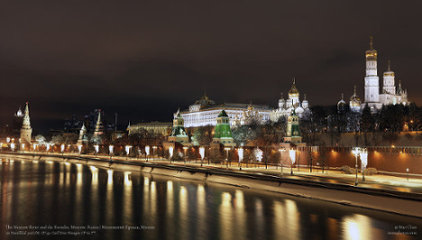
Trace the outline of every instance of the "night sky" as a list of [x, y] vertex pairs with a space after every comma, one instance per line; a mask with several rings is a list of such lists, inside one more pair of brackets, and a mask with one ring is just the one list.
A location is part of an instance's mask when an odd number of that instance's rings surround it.
[[311, 105], [327, 105], [336, 103], [343, 91], [348, 99], [356, 83], [359, 97], [363, 96], [364, 52], [368, 48], [370, 35], [374, 35], [374, 46], [379, 53], [378, 72], [380, 78], [390, 58], [396, 75], [396, 80], [401, 79], [411, 101], [422, 104], [421, 89], [422, 69], [422, 3], [418, 1], [300, 1], [296, 0], [288, 1], [159, 1], [44, 1], [23, 0], [0, 2], [0, 59], [1, 99], [0, 120], [2, 124], [9, 122], [17, 108], [29, 99], [33, 128], [62, 127], [63, 120], [75, 113], [79, 118], [95, 108], [102, 108], [111, 119], [117, 111], [122, 122], [134, 122], [155, 120], [171, 121], [173, 112], [179, 107], [185, 109], [205, 92], [218, 103], [231, 102], [265, 104], [275, 107], [281, 92], [286, 96], [295, 75], [300, 93], [306, 93]]

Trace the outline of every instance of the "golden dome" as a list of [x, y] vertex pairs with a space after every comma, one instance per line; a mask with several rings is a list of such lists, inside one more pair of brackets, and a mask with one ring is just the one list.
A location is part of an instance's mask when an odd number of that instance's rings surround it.
[[295, 79], [294, 77], [292, 86], [288, 93], [291, 94], [299, 94], [299, 92], [296, 87], [295, 83]]
[[356, 86], [354, 86], [354, 94], [351, 96], [350, 101], [350, 105], [357, 104], [355, 105], [360, 105], [361, 101], [359, 97], [357, 96], [356, 91]]

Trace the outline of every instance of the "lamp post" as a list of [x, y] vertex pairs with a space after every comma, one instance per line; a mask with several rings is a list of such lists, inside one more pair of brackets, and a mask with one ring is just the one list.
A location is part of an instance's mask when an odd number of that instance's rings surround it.
[[109, 145], [109, 149], [110, 161], [112, 158], [112, 156], [114, 152], [114, 146], [113, 145]]
[[355, 175], [355, 186], [359, 185], [358, 184], [358, 157], [360, 153], [360, 149], [359, 147], [355, 147], [352, 151], [353, 155], [355, 155], [355, 170], [356, 168]]
[[406, 171], [407, 175], [406, 173], [407, 177], [407, 181], [409, 181], [409, 168], [406, 168]]
[[263, 157], [263, 153], [261, 149], [260, 150], [258, 146], [255, 150], [255, 153], [256, 161], [261, 162]]
[[201, 168], [203, 165], [203, 160], [205, 156], [205, 148], [204, 147], [200, 147], [199, 150], [199, 151], [201, 158]]
[[171, 163], [172, 159], [171, 161], [172, 158], [174, 149], [173, 146], [169, 146], [169, 159]]
[[368, 153], [367, 149], [363, 149], [360, 153], [361, 165], [362, 177], [362, 181], [365, 181], [365, 176], [364, 172], [367, 166], [368, 162]]
[[150, 154], [150, 146], [148, 145], [146, 145], [145, 148], [146, 161], [148, 162], [148, 157]]
[[291, 175], [293, 175], [293, 166], [296, 160], [296, 150], [294, 149], [290, 149], [289, 151], [289, 155], [291, 162]]
[[228, 151], [231, 149], [229, 147], [225, 147], [224, 150], [226, 150], [226, 167], [228, 170]]
[[239, 170], [242, 170], [241, 165], [241, 163], [243, 159], [244, 151], [242, 147], [238, 148], [239, 163]]
[[183, 148], [184, 152], [184, 163], [186, 164], [187, 153], [188, 147], [184, 146]]
[[125, 150], [127, 158], [128, 158], [128, 156], [130, 152], [130, 149], [133, 147], [130, 145], [126, 145], [125, 148]]
[[284, 152], [287, 150], [283, 147], [279, 149], [280, 155], [280, 161], [281, 175], [283, 175], [283, 171], [282, 156], [283, 152]]
[[158, 158], [157, 147], [158, 146], [154, 146], [152, 147], [153, 149], [153, 155], [152, 153], [153, 157], [155, 152], [155, 156], [156, 154]]

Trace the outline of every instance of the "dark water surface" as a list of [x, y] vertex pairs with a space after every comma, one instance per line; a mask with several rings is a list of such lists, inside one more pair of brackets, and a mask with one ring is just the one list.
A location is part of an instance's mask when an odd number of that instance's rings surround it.
[[[1, 187], [0, 218], [0, 239], [42, 239], [49, 234], [57, 239], [221, 239], [422, 239], [422, 219], [407, 217], [318, 201], [217, 185], [186, 181], [180, 179], [103, 169], [77, 164], [50, 162], [22, 161], [3, 159], [0, 166]], [[26, 236], [17, 236], [12, 234], [26, 234]], [[114, 230], [108, 228], [124, 228]], [[404, 236], [401, 232], [408, 232]]]

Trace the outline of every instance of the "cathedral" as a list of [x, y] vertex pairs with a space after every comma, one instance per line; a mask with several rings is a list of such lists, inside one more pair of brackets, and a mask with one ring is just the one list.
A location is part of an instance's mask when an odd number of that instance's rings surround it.
[[278, 103], [278, 108], [274, 109], [271, 113], [270, 117], [271, 121], [276, 122], [282, 117], [288, 118], [290, 115], [293, 109], [298, 117], [302, 118], [310, 115], [311, 112], [309, 107], [309, 103], [307, 99], [305, 93], [302, 103], [300, 100], [300, 96], [299, 92], [297, 88], [295, 79], [293, 79], [293, 83], [288, 93], [288, 99], [284, 99], [282, 93]]
[[388, 65], [388, 69], [384, 72], [383, 77], [383, 87], [380, 93], [379, 78], [377, 72], [377, 51], [373, 47], [373, 39], [371, 36], [370, 41], [370, 48], [365, 52], [366, 62], [366, 75], [364, 79], [364, 101], [361, 107], [362, 109], [367, 103], [370, 108], [372, 112], [374, 112], [381, 109], [383, 105], [399, 104], [408, 105], [407, 95], [407, 91], [402, 88], [401, 82], [400, 80], [398, 86], [396, 89], [395, 80], [395, 73], [391, 70], [390, 63]]

